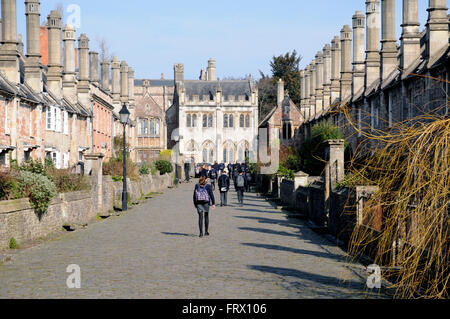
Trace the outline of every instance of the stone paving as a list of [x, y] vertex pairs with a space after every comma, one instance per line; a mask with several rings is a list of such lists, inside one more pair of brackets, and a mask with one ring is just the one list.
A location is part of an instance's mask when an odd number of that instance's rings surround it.
[[[0, 266], [0, 298], [166, 298], [183, 299], [214, 298], [234, 299], [359, 298], [378, 298], [386, 296], [367, 292], [365, 286], [366, 276], [361, 265], [347, 264], [344, 252], [325, 238], [311, 231], [303, 221], [291, 218], [255, 194], [246, 194], [245, 207], [238, 207], [236, 194], [231, 190], [229, 201], [232, 207], [218, 207], [211, 214], [210, 237], [199, 238], [197, 216], [192, 203], [193, 183], [180, 185], [178, 189], [168, 190], [143, 204], [135, 207], [123, 216], [110, 218], [73, 233], [69, 233], [59, 238], [19, 252], [9, 261]], [[81, 289], [68, 289], [66, 267], [75, 263], [81, 267]]]

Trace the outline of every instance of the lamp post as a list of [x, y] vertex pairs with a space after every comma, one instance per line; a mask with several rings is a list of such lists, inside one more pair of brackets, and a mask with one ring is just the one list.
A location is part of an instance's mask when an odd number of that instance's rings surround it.
[[120, 117], [120, 121], [123, 125], [123, 178], [123, 182], [122, 203], [122, 211], [127, 211], [128, 209], [128, 203], [127, 182], [126, 160], [126, 126], [129, 120], [130, 113], [125, 103], [124, 103], [122, 108], [120, 112], [119, 113]]

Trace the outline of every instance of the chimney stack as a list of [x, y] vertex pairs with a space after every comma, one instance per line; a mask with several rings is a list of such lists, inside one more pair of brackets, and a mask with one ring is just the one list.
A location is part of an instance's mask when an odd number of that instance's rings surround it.
[[341, 31], [341, 46], [342, 50], [341, 59], [341, 91], [340, 95], [341, 97], [341, 101], [345, 102], [351, 97], [352, 77], [352, 30], [349, 25], [345, 25]]
[[305, 68], [304, 83], [305, 88], [304, 93], [304, 106], [305, 108], [309, 108], [310, 106], [310, 74], [311, 74], [309, 66], [308, 66]]
[[99, 57], [98, 59], [99, 55], [97, 52], [89, 52], [89, 75], [90, 81], [94, 84], [98, 86], [99, 84]]
[[323, 108], [324, 110], [328, 109], [330, 105], [331, 89], [331, 48], [330, 44], [327, 43], [323, 49], [324, 58], [323, 77]]
[[115, 56], [112, 60], [111, 64], [112, 76], [112, 81], [111, 88], [113, 99], [113, 103], [116, 104], [120, 104], [120, 102], [121, 84], [120, 86], [121, 81], [120, 76], [121, 78], [121, 71], [120, 60]]
[[305, 100], [305, 70], [301, 70], [300, 73], [300, 98], [301, 102], [300, 103], [300, 107], [303, 108]]
[[340, 93], [341, 59], [341, 44], [339, 36], [335, 36], [332, 41], [331, 72], [331, 91], [330, 104], [332, 105], [340, 100]]
[[89, 94], [90, 88], [89, 79], [90, 81], [89, 74], [89, 40], [86, 34], [81, 34], [78, 40], [79, 73], [78, 92], [81, 96], [81, 100], [87, 105], [89, 101]]
[[40, 0], [25, 0], [26, 10], [27, 38], [27, 52], [25, 66], [25, 82], [37, 93], [43, 92], [43, 88], [42, 71], [40, 65], [40, 60], [41, 56], [40, 49]]
[[428, 13], [428, 20], [426, 25], [427, 29], [428, 37], [427, 51], [429, 56], [429, 63], [434, 63], [437, 58], [439, 58], [439, 54], [443, 49], [448, 47], [449, 29], [449, 19], [447, 15], [447, 11], [446, 0], [429, 0]]
[[322, 51], [320, 51], [315, 55], [316, 67], [315, 71], [316, 73], [316, 112], [319, 112], [323, 110], [323, 72], [324, 74], [323, 67], [323, 55]]
[[316, 90], [316, 62], [314, 59], [310, 64], [310, 101], [311, 109], [311, 113], [315, 118], [316, 112], [316, 96], [315, 98]]
[[[129, 103], [131, 107], [134, 107], [135, 101], [134, 91], [134, 87], [135, 73], [133, 68], [129, 67], [128, 70], [128, 87]], [[164, 77], [162, 73], [162, 75], [162, 80]]]
[[202, 68], [201, 71], [199, 80], [204, 81], [206, 81], [206, 74], [204, 68]]
[[61, 54], [61, 17], [58, 11], [52, 10], [47, 19], [48, 21], [48, 61], [47, 82], [47, 86], [50, 91], [54, 94], [56, 98], [60, 99], [62, 98], [62, 94], [61, 90], [62, 86], [62, 77]]
[[282, 104], [284, 100], [284, 95], [285, 91], [284, 86], [284, 81], [281, 79], [280, 78], [277, 84], [277, 105], [278, 107], [282, 107]]
[[210, 81], [216, 81], [216, 62], [215, 60], [211, 58], [208, 62], [207, 75], [207, 80]]
[[382, 82], [386, 80], [392, 72], [396, 70], [398, 66], [397, 57], [398, 53], [397, 49], [396, 36], [396, 31], [395, 4], [395, 0], [382, 0], [382, 37], [381, 44], [382, 42], [381, 57], [381, 72], [380, 77]]
[[69, 24], [65, 26], [63, 32], [64, 52], [64, 56], [63, 63], [64, 61], [63, 82], [63, 92], [64, 96], [68, 98], [73, 104], [77, 102], [76, 80], [75, 65], [76, 61], [75, 54], [75, 28]]
[[110, 62], [106, 60], [103, 60], [101, 63], [101, 85], [104, 91], [108, 92], [109, 94], [110, 90]]
[[2, 27], [2, 39], [0, 51], [0, 68], [4, 73], [8, 80], [14, 84], [20, 84], [19, 59], [17, 32], [17, 23], [16, 0], [2, 0], [1, 3]]
[[174, 75], [175, 83], [177, 84], [180, 82], [184, 82], [184, 64], [175, 64], [174, 67]]
[[361, 11], [357, 11], [353, 17], [353, 75], [352, 96], [355, 96], [359, 91], [363, 89], [364, 85], [365, 68], [364, 63], [364, 52], [365, 44], [364, 46], [365, 38], [364, 40], [365, 17]]
[[121, 104], [128, 104], [129, 100], [128, 75], [128, 71], [129, 69], [127, 63], [123, 60], [120, 66], [120, 76], [121, 74], [120, 81], [120, 98]]
[[405, 70], [409, 67], [419, 58], [421, 50], [420, 49], [420, 31], [419, 29], [420, 25], [419, 21], [418, 4], [418, 0], [403, 0], [403, 22], [402, 26], [401, 47], [401, 69]]
[[380, 31], [380, 4], [379, 0], [366, 0], [366, 28], [367, 26], [366, 35], [366, 66], [365, 87], [366, 89], [374, 83], [378, 78], [379, 80], [380, 70], [379, 35]]

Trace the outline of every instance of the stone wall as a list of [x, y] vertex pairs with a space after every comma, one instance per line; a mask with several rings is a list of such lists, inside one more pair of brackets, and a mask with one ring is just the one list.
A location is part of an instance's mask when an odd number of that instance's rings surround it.
[[[36, 240], [50, 234], [61, 230], [63, 226], [83, 226], [87, 225], [96, 219], [97, 214], [107, 217], [112, 210], [121, 208], [122, 182], [113, 182], [111, 176], [103, 176], [102, 187], [102, 205], [97, 206], [98, 198], [96, 191], [97, 188], [93, 187], [91, 191], [85, 191], [59, 194], [57, 198], [53, 199], [47, 212], [39, 219], [27, 198], [23, 199], [7, 201], [0, 201], [0, 250], [7, 249], [11, 238], [14, 238], [19, 244], [25, 242]], [[137, 203], [147, 195], [156, 192], [160, 192], [173, 185], [173, 173], [162, 176], [143, 176], [139, 182], [129, 181], [128, 187], [131, 203]], [[102, 211], [98, 211], [96, 207], [101, 207]]]
[[75, 224], [79, 225], [88, 224], [96, 215], [92, 209], [92, 199], [89, 192], [74, 192], [76, 193], [60, 194], [57, 198], [53, 199], [47, 212], [39, 219], [33, 208], [31, 206], [27, 198], [23, 199], [0, 202], [0, 250], [8, 248], [10, 239], [13, 238], [19, 243], [35, 240], [55, 232], [61, 230], [64, 225]]

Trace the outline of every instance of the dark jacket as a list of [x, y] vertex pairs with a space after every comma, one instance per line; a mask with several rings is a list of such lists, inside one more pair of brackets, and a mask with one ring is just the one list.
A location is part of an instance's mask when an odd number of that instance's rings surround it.
[[217, 171], [219, 171], [219, 163], [218, 165], [217, 163], [213, 165], [213, 168]]
[[223, 174], [219, 177], [218, 182], [218, 186], [220, 191], [223, 187], [226, 187], [227, 191], [229, 191], [230, 185], [230, 180], [228, 176]]
[[[218, 171], [213, 168], [209, 171], [208, 177], [209, 177], [210, 179], [217, 180], [218, 176]], [[212, 173], [215, 172], [216, 175], [214, 179], [212, 176]]]
[[210, 199], [209, 203], [205, 202], [198, 202], [196, 198], [196, 191], [199, 186], [200, 188], [199, 184], [197, 184], [194, 189], [193, 198], [194, 205], [197, 209], [198, 204], [208, 204], [212, 206], [215, 205], [215, 199], [214, 194], [212, 190], [211, 185], [207, 184], [206, 185], [205, 187], [209, 195]]
[[219, 170], [222, 170], [223, 171], [225, 167], [225, 164], [223, 163], [222, 162], [219, 166]]
[[246, 179], [245, 175], [243, 175], [242, 176], [244, 179], [244, 186], [242, 187], [238, 187], [237, 184], [237, 178], [242, 175], [238, 175], [237, 174], [235, 181], [235, 185], [234, 183], [236, 191], [239, 189], [245, 189], [247, 187], [248, 183], [247, 179]]

